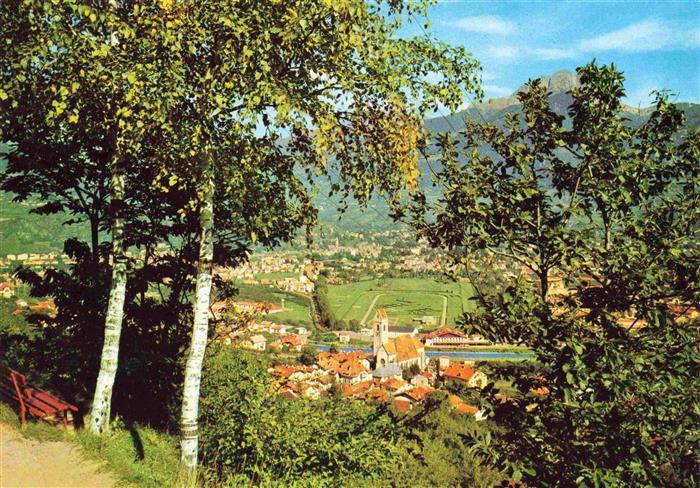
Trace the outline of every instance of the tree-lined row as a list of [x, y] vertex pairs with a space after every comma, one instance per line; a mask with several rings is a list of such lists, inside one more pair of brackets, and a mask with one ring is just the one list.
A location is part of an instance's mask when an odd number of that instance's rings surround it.
[[[159, 363], [169, 370], [185, 354], [180, 421], [182, 461], [190, 477], [197, 463], [197, 418], [201, 370], [207, 339], [213, 262], [240, 263], [254, 244], [271, 246], [290, 238], [301, 227], [313, 225], [316, 213], [312, 200], [316, 178], [329, 178], [333, 192], [365, 204], [376, 189], [393, 195], [416, 186], [422, 115], [440, 103], [456, 108], [465, 92], [475, 90], [475, 64], [462, 48], [452, 48], [427, 37], [407, 39], [394, 35], [405, 20], [424, 15], [427, 2], [367, 1], [331, 2], [226, 1], [222, 0], [139, 2], [115, 0], [72, 0], [53, 2], [9, 0], [0, 6], [0, 134], [12, 147], [2, 185], [21, 200], [36, 195], [45, 200], [40, 213], [66, 212], [91, 227], [91, 243], [66, 242], [66, 251], [78, 261], [68, 272], [49, 271], [42, 277], [23, 272], [38, 293], [55, 295], [60, 311], [53, 330], [44, 331], [60, 348], [74, 346], [67, 358], [81, 350], [78, 332], [88, 328], [92, 340], [103, 338], [98, 372], [85, 373], [95, 379], [89, 427], [96, 432], [107, 431], [116, 374], [139, 362], [148, 369], [148, 356], [128, 357], [119, 354], [125, 318], [136, 342], [142, 330], [170, 355]], [[143, 252], [141, 261], [132, 261], [125, 253], [131, 247]], [[172, 325], [181, 322], [193, 324], [190, 332]], [[105, 328], [99, 333], [94, 326], [102, 320]], [[164, 243], [169, 254], [156, 252]], [[101, 231], [112, 237], [101, 242]], [[181, 347], [189, 335], [189, 349]]]

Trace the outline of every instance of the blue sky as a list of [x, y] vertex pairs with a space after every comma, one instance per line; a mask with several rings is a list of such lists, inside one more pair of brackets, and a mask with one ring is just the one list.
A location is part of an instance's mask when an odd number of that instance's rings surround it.
[[[694, 0], [674, 1], [578, 1], [574, 2], [526, 1], [495, 1], [443, 0], [429, 10], [430, 26], [427, 30], [446, 43], [465, 46], [483, 65], [483, 88], [487, 97], [502, 97], [510, 94], [530, 78], [551, 74], [559, 70], [573, 70], [594, 58], [605, 64], [613, 62], [624, 72], [626, 79], [627, 103], [633, 106], [647, 106], [651, 100], [648, 95], [652, 90], [666, 88], [678, 94], [678, 101], [700, 102], [700, 2]], [[404, 34], [421, 34], [420, 28], [406, 25]]]

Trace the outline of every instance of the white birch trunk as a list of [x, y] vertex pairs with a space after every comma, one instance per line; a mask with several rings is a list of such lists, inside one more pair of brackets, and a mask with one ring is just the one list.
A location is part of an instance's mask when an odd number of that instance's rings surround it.
[[122, 208], [124, 197], [125, 176], [119, 165], [118, 152], [112, 166], [111, 186], [113, 211], [112, 218], [112, 275], [108, 305], [105, 321], [105, 330], [100, 369], [97, 380], [90, 417], [90, 430], [95, 433], [103, 433], [109, 430], [110, 413], [112, 392], [118, 364], [119, 343], [122, 326], [127, 278], [126, 257], [124, 247], [124, 221]]
[[205, 153], [205, 158], [203, 175], [205, 179], [204, 199], [199, 216], [201, 234], [196, 286], [196, 297], [194, 307], [193, 329], [191, 339], [191, 343], [185, 371], [182, 408], [180, 425], [181, 429], [181, 459], [182, 475], [191, 482], [194, 478], [196, 471], [198, 452], [198, 408], [202, 367], [207, 342], [209, 305], [212, 282], [213, 244], [213, 220], [215, 184], [213, 174], [212, 162], [209, 154]]

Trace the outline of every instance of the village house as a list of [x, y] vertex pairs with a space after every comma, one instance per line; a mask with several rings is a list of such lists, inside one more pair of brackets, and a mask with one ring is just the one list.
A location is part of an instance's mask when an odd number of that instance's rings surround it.
[[377, 367], [391, 363], [395, 363], [402, 368], [408, 368], [415, 364], [422, 370], [427, 366], [427, 359], [423, 344], [416, 338], [409, 335], [402, 335], [390, 340], [389, 334], [388, 318], [385, 309], [379, 309], [377, 313], [377, 319], [375, 323], [373, 350]]
[[351, 338], [350, 334], [347, 332], [340, 332], [337, 334], [339, 342], [345, 343], [349, 343]]
[[455, 395], [450, 395], [448, 399], [449, 402], [453, 408], [455, 413], [459, 415], [473, 415], [476, 421], [481, 421], [487, 418], [486, 417], [485, 412], [477, 407], [466, 403], [459, 397]]
[[393, 377], [388, 379], [381, 382], [380, 385], [387, 391], [392, 395], [395, 396], [413, 387], [407, 382], [402, 379], [398, 379]]
[[488, 341], [477, 335], [468, 336], [456, 330], [444, 327], [424, 336], [424, 342], [427, 347], [442, 347], [474, 345], [488, 344]]
[[280, 342], [284, 350], [300, 352], [302, 348], [302, 344], [301, 340], [297, 337], [292, 335], [288, 335], [281, 337]]
[[337, 371], [338, 375], [338, 382], [344, 383], [355, 384], [371, 380], [371, 377], [368, 370], [358, 361], [345, 361], [344, 363], [340, 364]]
[[453, 363], [448, 368], [443, 371], [443, 379], [446, 381], [458, 381], [467, 384], [468, 387], [482, 389], [487, 385], [488, 380], [485, 374], [472, 367], [463, 364]]
[[243, 342], [243, 346], [254, 350], [261, 351], [265, 351], [267, 342], [264, 336], [260, 335], [252, 335], [248, 340]]
[[410, 383], [415, 386], [419, 386], [426, 387], [430, 386], [430, 373], [426, 371], [420, 374], [416, 374], [411, 378]]
[[270, 323], [269, 327], [268, 327], [267, 331], [272, 334], [283, 335], [287, 334], [287, 329], [285, 325]]

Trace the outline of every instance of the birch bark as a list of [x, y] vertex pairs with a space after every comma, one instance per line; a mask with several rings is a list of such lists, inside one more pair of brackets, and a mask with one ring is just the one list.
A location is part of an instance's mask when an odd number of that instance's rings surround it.
[[187, 476], [192, 479], [196, 471], [198, 451], [198, 409], [202, 368], [203, 360], [207, 343], [209, 306], [212, 283], [213, 245], [213, 220], [215, 184], [213, 174], [213, 165], [210, 155], [206, 154], [203, 174], [205, 178], [203, 201], [199, 216], [201, 233], [194, 310], [193, 328], [190, 348], [185, 371], [181, 420], [181, 464]]
[[124, 214], [123, 210], [124, 200], [125, 175], [120, 163], [119, 151], [116, 150], [112, 165], [111, 185], [112, 227], [112, 275], [108, 305], [105, 321], [105, 329], [100, 368], [96, 384], [90, 416], [90, 430], [95, 433], [103, 433], [109, 431], [109, 426], [112, 392], [118, 364], [119, 344], [122, 326], [127, 279], [127, 267], [124, 243]]

